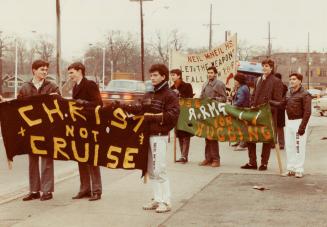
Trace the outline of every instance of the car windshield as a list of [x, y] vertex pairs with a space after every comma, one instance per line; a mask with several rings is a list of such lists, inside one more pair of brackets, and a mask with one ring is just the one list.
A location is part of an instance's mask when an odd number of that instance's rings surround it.
[[140, 92], [144, 92], [145, 90], [145, 86], [142, 81], [126, 80], [111, 80], [106, 88], [107, 91], [129, 91]]

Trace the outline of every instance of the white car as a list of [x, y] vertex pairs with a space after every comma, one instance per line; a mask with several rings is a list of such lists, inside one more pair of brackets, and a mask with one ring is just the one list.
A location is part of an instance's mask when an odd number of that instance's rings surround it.
[[317, 98], [313, 98], [312, 101], [312, 109], [313, 114], [315, 114], [319, 116], [319, 115], [324, 117], [327, 112], [327, 96], [322, 96], [324, 97]]

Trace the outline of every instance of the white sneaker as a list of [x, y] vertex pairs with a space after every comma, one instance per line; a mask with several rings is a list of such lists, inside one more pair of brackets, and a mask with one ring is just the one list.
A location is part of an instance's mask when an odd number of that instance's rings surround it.
[[163, 213], [171, 211], [171, 205], [170, 205], [166, 203], [159, 203], [159, 205], [156, 209], [156, 212], [159, 213]]
[[295, 176], [295, 172], [291, 171], [288, 171], [282, 174], [283, 177], [291, 176]]
[[303, 173], [301, 172], [296, 172], [295, 175], [296, 178], [302, 178], [303, 177]]
[[151, 200], [151, 201], [144, 205], [143, 206], [142, 208], [145, 210], [154, 210], [158, 208], [159, 206], [159, 202], [157, 202], [153, 200]]

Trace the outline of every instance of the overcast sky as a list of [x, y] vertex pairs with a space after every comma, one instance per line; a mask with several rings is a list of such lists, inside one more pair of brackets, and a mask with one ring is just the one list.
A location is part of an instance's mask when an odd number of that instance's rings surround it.
[[[224, 41], [224, 30], [230, 30], [238, 33], [238, 39], [246, 41], [250, 44], [267, 46], [268, 28], [268, 21], [271, 22], [272, 47], [289, 51], [306, 51], [307, 45], [307, 35], [310, 31], [310, 50], [322, 52], [327, 50], [327, 31], [326, 27], [327, 21], [327, 0], [321, 0], [155, 0], [151, 1], [144, 1], [144, 26], [146, 42], [153, 38], [156, 31], [167, 33], [176, 28], [182, 33], [187, 47], [208, 47], [208, 28], [202, 24], [209, 24], [209, 15], [210, 3], [213, 3], [213, 23], [220, 24], [213, 27], [213, 46]], [[88, 48], [88, 44], [104, 40], [104, 34], [110, 30], [116, 30], [129, 31], [136, 34], [140, 34], [140, 20], [139, 3], [128, 0], [61, 0], [62, 16], [62, 56], [67, 60], [80, 57], [84, 51]], [[17, 34], [30, 39], [34, 37], [30, 31], [35, 30], [40, 34], [47, 34], [55, 38], [56, 27], [55, 0], [0, 0], [0, 31], [9, 34]]]

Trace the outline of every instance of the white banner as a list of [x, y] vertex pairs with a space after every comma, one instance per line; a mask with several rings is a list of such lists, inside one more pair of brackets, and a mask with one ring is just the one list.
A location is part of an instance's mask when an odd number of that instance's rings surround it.
[[192, 84], [193, 90], [195, 94], [195, 97], [199, 97], [203, 83], [207, 80], [207, 68], [213, 65], [217, 67], [218, 73], [218, 79], [224, 82], [227, 87], [231, 88], [232, 84], [230, 79], [232, 79], [236, 72], [236, 61], [237, 41], [236, 34], [229, 38], [226, 42], [215, 48], [210, 51], [198, 54], [190, 54], [186, 55], [173, 50], [170, 61], [170, 69], [178, 69], [182, 70], [182, 76], [184, 81]]

